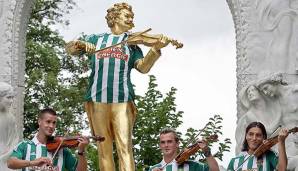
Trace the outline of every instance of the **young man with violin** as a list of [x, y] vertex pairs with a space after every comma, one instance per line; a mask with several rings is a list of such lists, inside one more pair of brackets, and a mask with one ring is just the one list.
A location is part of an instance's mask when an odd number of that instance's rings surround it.
[[[288, 135], [288, 130], [283, 128], [279, 132], [278, 136], [267, 139], [267, 135], [266, 130], [263, 124], [259, 122], [252, 122], [247, 126], [245, 134], [245, 139], [243, 143], [242, 151], [236, 158], [232, 158], [228, 166], [228, 171], [244, 170], [267, 171], [272, 171], [274, 170], [285, 171], [287, 167], [287, 157], [285, 149], [285, 140]], [[274, 152], [269, 149], [275, 144], [278, 143], [278, 155]]]
[[46, 145], [49, 137], [51, 137], [55, 130], [57, 121], [57, 116], [55, 111], [51, 109], [47, 108], [42, 110], [39, 115], [38, 119], [38, 123], [39, 127], [38, 132], [32, 140], [24, 140], [18, 144], [16, 148], [13, 151], [10, 157], [7, 162], [8, 168], [13, 169], [22, 169], [22, 171], [36, 170], [59, 171], [87, 171], [87, 162], [84, 154], [85, 148], [90, 141], [85, 137], [79, 137], [77, 141], [79, 142], [77, 149], [78, 149], [78, 160], [73, 156], [68, 148], [62, 148], [52, 153], [48, 152]]
[[[78, 55], [87, 54], [89, 58], [91, 71], [89, 78], [89, 84], [85, 98], [86, 101], [85, 106], [91, 129], [93, 134], [97, 135], [101, 135], [105, 137], [105, 141], [98, 145], [100, 171], [115, 171], [113, 156], [113, 140], [117, 149], [117, 154], [119, 157], [119, 166], [120, 171], [134, 171], [135, 167], [132, 149], [132, 131], [136, 115], [136, 109], [133, 101], [135, 97], [133, 87], [130, 78], [131, 70], [134, 68], [142, 73], [147, 73], [151, 68], [155, 62], [161, 55], [160, 49], [168, 45], [172, 40], [165, 36], [161, 35], [156, 37], [134, 34], [133, 38], [129, 31], [134, 27], [133, 20], [134, 14], [131, 6], [126, 3], [117, 3], [107, 10], [106, 20], [111, 31], [101, 34], [95, 34], [87, 37], [84, 41], [78, 40], [69, 42], [66, 46], [66, 51], [72, 55]], [[152, 47], [144, 57], [141, 49], [135, 44], [139, 43], [147, 45]]]
[[[169, 171], [167, 170], [176, 171], [219, 171], [219, 167], [217, 162], [210, 152], [210, 148], [207, 145], [205, 141], [203, 141], [199, 143], [200, 149], [202, 149], [206, 158], [207, 164], [190, 160], [180, 161], [178, 163], [179, 158], [177, 158], [178, 156], [179, 143], [179, 139], [176, 132], [172, 129], [166, 128], [167, 129], [163, 129], [160, 133], [160, 140], [159, 145], [161, 150], [163, 154], [163, 160], [159, 163], [155, 165], [150, 167], [149, 171]], [[180, 163], [181, 162], [181, 164], [177, 164]]]

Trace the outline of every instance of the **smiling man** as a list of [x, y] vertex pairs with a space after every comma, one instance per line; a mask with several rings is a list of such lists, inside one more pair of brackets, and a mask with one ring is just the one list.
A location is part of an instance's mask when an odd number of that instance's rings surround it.
[[215, 171], [219, 171], [219, 168], [217, 162], [210, 152], [210, 148], [208, 148], [207, 143], [203, 141], [199, 145], [200, 147], [203, 151], [206, 158], [207, 164], [202, 164], [204, 163], [188, 160], [183, 163], [179, 165], [176, 161], [175, 158], [176, 158], [178, 154], [179, 144], [179, 139], [176, 132], [172, 129], [166, 128], [167, 129], [163, 129], [160, 133], [160, 140], [159, 145], [163, 155], [163, 160], [159, 163], [151, 167], [150, 167], [149, 171], [169, 171], [167, 170], [176, 171], [209, 171], [207, 170]]
[[288, 129], [281, 129], [278, 136], [278, 149], [279, 155], [277, 156], [273, 151], [269, 150], [265, 151], [261, 156], [257, 157], [255, 156], [255, 152], [258, 148], [260, 146], [264, 143], [266, 144], [267, 135], [266, 130], [263, 124], [259, 122], [252, 122], [247, 126], [245, 134], [245, 139], [243, 143], [242, 152], [236, 157], [231, 159], [228, 167], [228, 171], [242, 170], [263, 171], [272, 171], [274, 170], [285, 171], [287, 167], [287, 158], [285, 148], [285, 140], [288, 135]]
[[68, 148], [61, 148], [57, 153], [56, 157], [52, 160], [53, 153], [48, 152], [46, 146], [47, 141], [49, 137], [51, 137], [55, 130], [57, 122], [57, 116], [56, 112], [52, 109], [47, 108], [42, 110], [39, 115], [38, 120], [39, 129], [37, 133], [33, 139], [27, 141], [25, 140], [19, 143], [19, 144], [14, 150], [7, 162], [7, 166], [11, 169], [22, 169], [22, 171], [35, 170], [63, 171], [87, 171], [87, 162], [84, 155], [85, 148], [89, 141], [86, 137], [81, 137], [78, 139], [79, 143], [78, 148], [78, 160], [73, 156]]

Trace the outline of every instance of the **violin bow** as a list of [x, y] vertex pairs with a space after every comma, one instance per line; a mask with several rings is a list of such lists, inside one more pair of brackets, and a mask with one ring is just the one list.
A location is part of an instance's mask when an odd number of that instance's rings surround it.
[[148, 29], [144, 31], [132, 36], [125, 40], [120, 42], [120, 43], [115, 44], [104, 48], [98, 50], [93, 53], [95, 53], [108, 49], [113, 47], [127, 43], [128, 41], [134, 38], [139, 36], [152, 30], [153, 29], [149, 28]]
[[[233, 171], [236, 171], [243, 166], [244, 163], [253, 156], [255, 155], [255, 153], [258, 149], [259, 148], [262, 146], [260, 145], [254, 152], [254, 153], [249, 155], [241, 164], [242, 165], [240, 165]], [[271, 138], [274, 133], [280, 128], [281, 128], [281, 125], [279, 125], [267, 139]]]
[[[186, 147], [190, 146], [188, 145], [195, 142], [197, 137], [199, 136], [208, 125], [208, 122], [204, 127], [203, 129], [200, 129], [196, 136], [192, 139], [190, 139], [186, 145]], [[163, 170], [166, 166], [174, 161], [180, 154], [179, 152], [171, 161], [167, 163], [163, 166], [159, 168]]]
[[[53, 164], [54, 159], [56, 156], [60, 148], [64, 142], [64, 139], [62, 139], [58, 147], [55, 151], [51, 159], [51, 160]], [[67, 131], [65, 135], [67, 136], [69, 133], [69, 131]]]

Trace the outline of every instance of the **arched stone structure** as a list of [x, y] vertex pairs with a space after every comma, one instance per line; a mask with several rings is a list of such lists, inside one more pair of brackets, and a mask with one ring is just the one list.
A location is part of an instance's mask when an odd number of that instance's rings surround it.
[[17, 120], [17, 124], [19, 128], [19, 136], [22, 137], [23, 117], [22, 115], [23, 111], [23, 101], [24, 81], [25, 59], [25, 39], [27, 23], [29, 18], [32, 5], [34, 2], [34, 0], [0, 0], [0, 45], [1, 43], [0, 50], [1, 61], [0, 64], [0, 80], [11, 84], [17, 93], [13, 106], [14, 110]]

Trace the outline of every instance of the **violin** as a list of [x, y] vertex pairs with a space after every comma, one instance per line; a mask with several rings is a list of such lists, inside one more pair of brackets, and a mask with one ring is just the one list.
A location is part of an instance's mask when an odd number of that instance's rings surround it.
[[[155, 34], [155, 35], [146, 33], [152, 30], [151, 28], [148, 29], [142, 32], [138, 32], [129, 34], [128, 39], [125, 40], [119, 43], [100, 49], [94, 52], [95, 53], [120, 45], [128, 44], [129, 45], [136, 45], [141, 44], [146, 46], [151, 47], [157, 44], [163, 37], [163, 35], [161, 34]], [[86, 45], [84, 42], [80, 41], [71, 41], [66, 44], [66, 51], [68, 54], [77, 55], [81, 53], [76, 50], [76, 49], [80, 49], [81, 51], [85, 51]], [[178, 42], [178, 41], [173, 39], [169, 39], [169, 42], [174, 46], [176, 46], [176, 49], [184, 47], [183, 46], [183, 44]]]
[[[183, 163], [187, 160], [188, 160], [190, 156], [194, 154], [199, 150], [200, 150], [199, 142], [200, 143], [202, 143], [202, 140], [200, 140], [195, 143], [187, 147], [182, 151], [179, 153], [175, 159], [176, 161], [179, 165]], [[208, 137], [206, 137], [206, 141], [209, 142], [213, 142], [218, 140], [218, 135], [212, 135]]]
[[[277, 135], [273, 137], [265, 140], [255, 151], [254, 154], [256, 157], [260, 157], [261, 156], [273, 146], [278, 143], [278, 135]], [[298, 127], [295, 127], [291, 129], [287, 132], [291, 133], [295, 133], [298, 132]]]
[[[80, 136], [73, 136], [69, 137], [57, 136], [56, 137], [52, 136], [48, 138], [46, 145], [48, 151], [51, 152], [56, 152], [60, 149], [64, 147], [73, 148], [77, 147], [79, 144], [78, 138], [82, 137]], [[101, 136], [87, 136], [88, 139], [93, 139], [93, 140], [101, 142], [105, 140], [105, 138]]]

